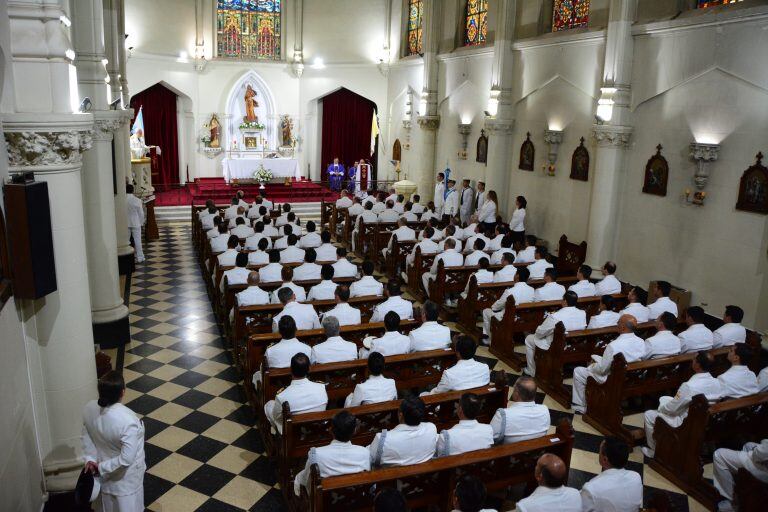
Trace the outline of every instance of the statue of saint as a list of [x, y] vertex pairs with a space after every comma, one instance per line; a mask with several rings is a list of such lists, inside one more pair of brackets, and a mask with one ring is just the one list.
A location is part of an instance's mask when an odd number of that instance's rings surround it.
[[256, 116], [255, 109], [259, 106], [256, 100], [257, 93], [249, 83], [246, 90], [244, 99], [245, 103], [245, 110], [246, 114], [243, 120], [249, 123], [258, 122], [258, 117]]
[[212, 114], [209, 124], [210, 134], [210, 140], [209, 147], [214, 148], [220, 148], [220, 135], [219, 137], [220, 124], [216, 114]]
[[292, 131], [292, 119], [287, 115], [283, 115], [281, 124], [282, 134], [282, 146], [293, 146]]

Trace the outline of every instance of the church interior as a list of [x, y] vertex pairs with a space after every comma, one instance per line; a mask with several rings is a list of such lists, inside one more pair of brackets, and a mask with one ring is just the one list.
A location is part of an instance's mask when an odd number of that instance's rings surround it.
[[768, 484], [768, 155], [768, 0], [0, 0], [0, 382], [0, 509], [7, 511], [315, 511], [765, 511]]

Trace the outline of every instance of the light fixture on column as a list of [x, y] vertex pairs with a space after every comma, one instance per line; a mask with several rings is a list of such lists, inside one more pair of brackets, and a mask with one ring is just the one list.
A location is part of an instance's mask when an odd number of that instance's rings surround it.
[[462, 138], [462, 146], [458, 153], [458, 159], [462, 160], [466, 160], [467, 158], [468, 137], [471, 132], [471, 124], [463, 123], [458, 124], [458, 131]]
[[720, 145], [707, 143], [693, 142], [690, 145], [690, 155], [696, 162], [696, 169], [693, 180], [695, 185], [696, 190], [691, 194], [691, 189], [686, 189], [683, 196], [686, 203], [702, 206], [706, 197], [706, 192], [704, 191], [709, 179], [709, 162], [716, 161], [719, 155]]
[[545, 172], [550, 176], [555, 176], [555, 167], [559, 146], [562, 142], [563, 138], [563, 130], [554, 130], [546, 129], [544, 132], [544, 141], [549, 145], [548, 158], [548, 163], [544, 165]]
[[614, 98], [617, 88], [613, 87], [601, 87], [601, 96], [598, 100], [598, 104], [596, 114], [596, 118], [598, 125], [609, 121], [612, 119], [613, 107], [615, 102]]

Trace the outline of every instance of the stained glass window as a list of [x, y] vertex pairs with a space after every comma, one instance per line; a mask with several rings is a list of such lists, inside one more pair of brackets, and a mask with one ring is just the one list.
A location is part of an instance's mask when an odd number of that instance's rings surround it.
[[218, 0], [217, 7], [217, 53], [219, 57], [232, 58], [277, 60], [281, 59], [281, 0]]
[[716, 6], [730, 4], [740, 2], [743, 0], [697, 0], [697, 7], [701, 9]]
[[407, 34], [407, 55], [423, 54], [422, 27], [423, 0], [409, 0], [409, 8]]
[[587, 26], [589, 15], [590, 0], [555, 0], [553, 9], [552, 28], [552, 32]]
[[487, 0], [467, 0], [464, 30], [464, 46], [480, 45], [486, 43], [487, 31]]

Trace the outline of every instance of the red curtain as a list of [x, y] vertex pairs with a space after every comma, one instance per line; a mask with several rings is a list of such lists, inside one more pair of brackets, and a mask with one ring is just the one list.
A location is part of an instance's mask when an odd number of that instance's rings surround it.
[[371, 156], [371, 131], [372, 117], [376, 108], [375, 103], [347, 89], [343, 88], [321, 99], [323, 112], [322, 127], [321, 177], [323, 181], [328, 180], [327, 173], [327, 167], [332, 163], [334, 158], [338, 157], [343, 165], [347, 167], [357, 160], [364, 158], [372, 163], [372, 175], [369, 179], [375, 178], [375, 161]]
[[143, 117], [146, 144], [159, 146], [162, 154], [158, 157], [160, 185], [166, 185], [179, 183], [179, 159], [177, 121], [177, 95], [159, 83], [131, 97], [130, 105], [134, 110], [134, 115], [138, 114], [140, 107], [143, 107]]

